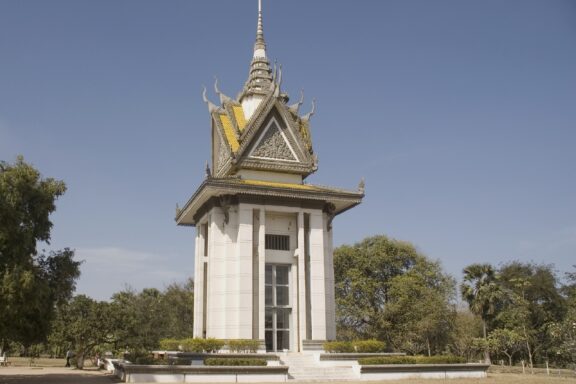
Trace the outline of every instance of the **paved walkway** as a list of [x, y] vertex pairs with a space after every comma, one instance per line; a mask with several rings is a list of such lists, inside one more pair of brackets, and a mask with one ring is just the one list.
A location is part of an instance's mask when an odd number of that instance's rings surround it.
[[93, 370], [89, 369], [85, 370], [78, 370], [69, 368], [49, 367], [51, 368], [23, 367], [12, 367], [0, 367], [0, 384], [110, 384], [119, 382], [115, 377], [102, 371]]

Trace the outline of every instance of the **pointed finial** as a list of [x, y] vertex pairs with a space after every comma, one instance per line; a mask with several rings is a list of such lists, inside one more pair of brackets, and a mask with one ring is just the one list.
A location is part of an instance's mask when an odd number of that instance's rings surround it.
[[304, 98], [304, 91], [305, 90], [301, 89], [300, 94], [300, 100], [296, 103], [289, 106], [290, 111], [294, 113], [295, 114], [297, 114], [299, 109], [303, 102]]
[[[281, 94], [282, 73], [282, 67], [281, 63], [278, 67], [278, 74], [276, 78], [276, 81], [273, 81], [271, 88], [272, 89], [274, 90], [274, 96], [278, 98]], [[287, 95], [286, 95], [284, 103], [287, 103], [288, 101]]]
[[264, 39], [262, 16], [262, 4], [261, 0], [258, 3], [258, 23], [256, 40], [253, 47], [253, 55], [247, 80], [241, 93], [238, 97], [238, 101], [241, 102], [245, 110], [246, 117], [249, 119], [252, 112], [252, 107], [248, 107], [244, 102], [245, 98], [251, 99], [251, 96], [255, 96], [259, 99], [261, 99], [270, 92], [274, 92], [275, 86], [272, 71], [266, 53], [266, 45]]
[[208, 161], [206, 161], [205, 170], [205, 174], [206, 178], [210, 178], [212, 175], [211, 176], [211, 171]]
[[221, 104], [223, 104], [226, 102], [232, 101], [231, 100], [231, 98], [221, 92], [218, 87], [218, 79], [215, 75], [214, 78], [215, 78], [214, 89], [215, 91], [219, 96]]
[[280, 87], [282, 83], [282, 64], [280, 64], [279, 67], [279, 71], [277, 83], [278, 83], [278, 87]]
[[261, 0], [258, 0], [258, 14], [257, 33], [256, 42], [254, 48], [254, 57], [266, 57], [265, 47], [266, 49], [263, 31], [262, 10], [262, 4]]
[[207, 90], [205, 86], [203, 86], [203, 90], [202, 94], [203, 100], [208, 106], [209, 112], [211, 113], [217, 110], [218, 108], [216, 105], [209, 101], [206, 94], [207, 92]]
[[303, 120], [308, 120], [314, 115], [316, 107], [316, 99], [313, 99], [312, 102], [312, 108], [310, 112], [302, 117]]
[[363, 193], [365, 192], [365, 181], [364, 177], [362, 177], [360, 182], [359, 183], [358, 188], [358, 192]]

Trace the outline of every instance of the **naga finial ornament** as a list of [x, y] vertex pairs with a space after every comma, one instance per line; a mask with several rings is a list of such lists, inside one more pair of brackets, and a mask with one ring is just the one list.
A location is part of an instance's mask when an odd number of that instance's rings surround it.
[[358, 185], [358, 192], [363, 193], [365, 193], [365, 181], [364, 177], [362, 177]]
[[312, 102], [312, 107], [311, 111], [307, 114], [303, 116], [302, 117], [303, 120], [309, 121], [312, 116], [314, 115], [316, 108], [316, 99], [313, 99]]
[[218, 87], [218, 79], [215, 75], [214, 78], [215, 80], [214, 85], [214, 89], [216, 93], [219, 96], [221, 104], [231, 101], [231, 98], [220, 91]]
[[217, 110], [218, 108], [215, 104], [208, 100], [207, 95], [207, 90], [205, 86], [203, 86], [203, 90], [202, 94], [203, 100], [208, 106], [209, 112], [211, 113]]
[[301, 89], [300, 94], [300, 98], [298, 102], [289, 106], [289, 108], [293, 113], [297, 114], [300, 107], [303, 103], [304, 97], [304, 91], [305, 90]]

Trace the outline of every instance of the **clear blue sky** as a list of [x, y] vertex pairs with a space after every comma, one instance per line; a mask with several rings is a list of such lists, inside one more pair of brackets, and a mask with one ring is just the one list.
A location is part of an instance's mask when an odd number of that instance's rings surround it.
[[[307, 112], [311, 98], [317, 98], [318, 110], [312, 121], [313, 144], [320, 160], [318, 172], [307, 180], [312, 183], [355, 189], [362, 176], [366, 178], [366, 198], [362, 205], [338, 217], [334, 223], [336, 245], [354, 243], [372, 234], [384, 234], [414, 243], [428, 257], [440, 260], [446, 271], [460, 279], [462, 268], [473, 262], [500, 263], [515, 260], [554, 263], [559, 272], [569, 271], [576, 262], [576, 1], [513, 0], [264, 1], [264, 25], [269, 57], [283, 64], [285, 90], [296, 100], [301, 88], [305, 89]], [[174, 226], [175, 204], [184, 204], [204, 178], [204, 164], [210, 153], [209, 115], [201, 97], [202, 84], [211, 87], [216, 74], [224, 91], [235, 97], [247, 77], [256, 27], [257, 0], [198, 1], [100, 0], [0, 0], [0, 159], [12, 162], [19, 153], [46, 175], [64, 180], [69, 190], [58, 202], [51, 245], [47, 249], [74, 248], [83, 265], [77, 291], [103, 300], [125, 286], [162, 288], [172, 282], [184, 280], [193, 273], [194, 229]]]

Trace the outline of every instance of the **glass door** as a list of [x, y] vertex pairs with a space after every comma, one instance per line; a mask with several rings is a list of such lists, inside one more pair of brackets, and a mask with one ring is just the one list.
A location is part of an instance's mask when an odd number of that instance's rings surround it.
[[290, 287], [289, 280], [290, 266], [286, 265], [280, 265], [266, 264], [265, 269], [265, 336], [266, 350], [272, 352], [281, 351], [290, 349], [290, 320], [291, 310], [289, 297]]

